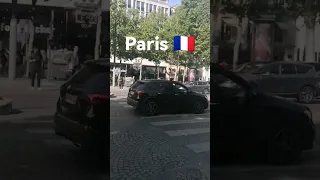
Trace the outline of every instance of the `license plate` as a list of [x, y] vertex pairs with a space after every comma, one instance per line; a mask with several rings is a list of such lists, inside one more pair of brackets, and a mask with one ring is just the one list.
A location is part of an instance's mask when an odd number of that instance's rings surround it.
[[65, 101], [71, 104], [76, 104], [77, 100], [77, 96], [72, 95], [67, 93], [65, 97]]

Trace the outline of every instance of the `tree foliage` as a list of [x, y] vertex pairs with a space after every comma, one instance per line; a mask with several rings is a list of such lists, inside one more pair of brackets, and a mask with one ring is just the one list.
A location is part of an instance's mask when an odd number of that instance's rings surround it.
[[[112, 54], [116, 54], [117, 57], [131, 60], [138, 57], [144, 58], [159, 64], [162, 60], [174, 65], [195, 66], [208, 66], [210, 59], [210, 0], [182, 0], [182, 5], [175, 9], [175, 15], [169, 16], [162, 13], [149, 13], [146, 17], [140, 16], [136, 10], [127, 10], [126, 7], [125, 1], [121, 0], [115, 0], [111, 2], [110, 11], [110, 18], [111, 50]], [[134, 37], [138, 40], [149, 41], [154, 40], [157, 35], [160, 41], [164, 40], [168, 41], [168, 45], [169, 49], [166, 51], [156, 51], [154, 47], [149, 51], [138, 51], [134, 48], [133, 48], [126, 52], [125, 41], [126, 36]], [[173, 52], [173, 36], [195, 36], [195, 52]]]

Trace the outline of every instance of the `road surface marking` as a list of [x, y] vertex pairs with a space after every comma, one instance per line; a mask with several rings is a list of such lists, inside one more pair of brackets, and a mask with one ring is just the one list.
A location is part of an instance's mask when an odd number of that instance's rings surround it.
[[210, 133], [210, 128], [195, 128], [193, 129], [185, 129], [181, 130], [167, 131], [163, 131], [167, 134], [172, 137], [173, 136], [185, 136], [198, 134], [205, 133]]
[[52, 128], [28, 128], [24, 130], [28, 132], [28, 133], [37, 134], [55, 134], [54, 129]]
[[186, 120], [177, 120], [167, 121], [151, 122], [149, 123], [155, 126], [164, 126], [169, 125], [184, 124], [195, 123], [210, 122], [210, 119], [208, 118], [203, 118], [197, 117], [196, 119]]
[[113, 131], [109, 133], [111, 134], [109, 135], [114, 135], [120, 132], [118, 131]]
[[44, 142], [45, 144], [52, 147], [55, 146], [59, 146], [64, 145], [71, 146], [69, 145], [74, 146], [74, 145], [70, 140], [64, 139], [45, 139]]
[[197, 153], [206, 152], [210, 151], [210, 142], [205, 142], [201, 143], [191, 144], [186, 145], [187, 147]]

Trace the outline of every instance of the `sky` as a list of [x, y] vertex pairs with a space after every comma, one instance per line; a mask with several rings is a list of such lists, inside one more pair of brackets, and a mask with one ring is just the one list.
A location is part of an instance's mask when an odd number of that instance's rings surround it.
[[169, 0], [169, 5], [172, 6], [177, 4], [180, 5], [181, 4], [181, 0]]

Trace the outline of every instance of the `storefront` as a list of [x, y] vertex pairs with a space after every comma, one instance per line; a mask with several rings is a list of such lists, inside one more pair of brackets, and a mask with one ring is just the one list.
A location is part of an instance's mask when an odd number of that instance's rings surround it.
[[[107, 57], [109, 53], [109, 33], [108, 29], [109, 19], [109, 11], [107, 11], [108, 7], [105, 1], [100, 5], [98, 0], [87, 1], [83, 0], [73, 0], [66, 2], [62, 0], [48, 1], [39, 1], [34, 10], [32, 8], [31, 1], [29, 2], [19, 0], [17, 8], [17, 51], [22, 51], [26, 60], [31, 45], [45, 51], [50, 60], [50, 51], [67, 48], [67, 49], [72, 50], [74, 45], [79, 47], [78, 55], [81, 62], [94, 58], [95, 45], [97, 33], [98, 13], [96, 13], [98, 8], [102, 6], [102, 21], [101, 28], [99, 53], [100, 57]], [[0, 49], [9, 49], [10, 22], [11, 16], [11, 4], [0, 2]], [[31, 26], [34, 26], [34, 37], [31, 32], [32, 30]], [[32, 23], [28, 22], [32, 19]]]

